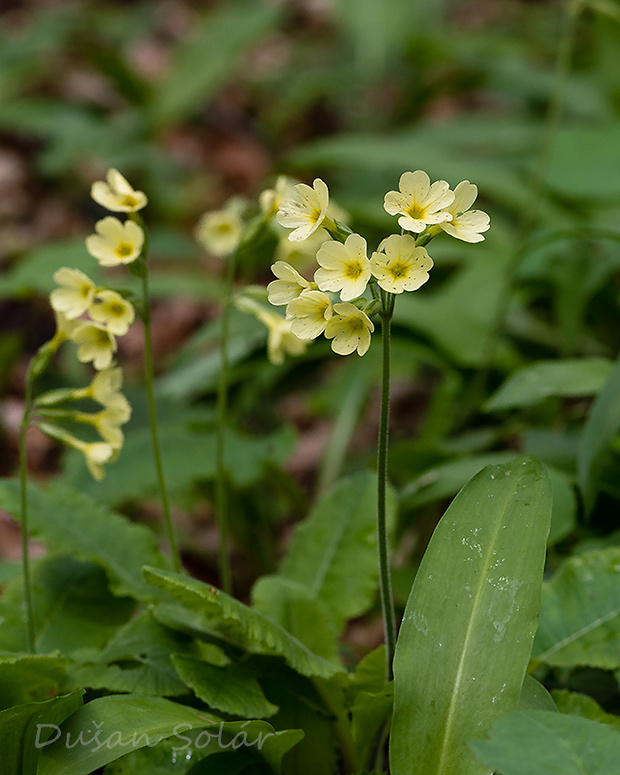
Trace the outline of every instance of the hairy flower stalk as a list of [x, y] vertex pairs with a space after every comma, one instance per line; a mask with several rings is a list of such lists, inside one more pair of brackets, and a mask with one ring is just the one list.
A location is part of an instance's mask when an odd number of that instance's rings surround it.
[[35, 653], [35, 629], [30, 570], [29, 543], [27, 484], [26, 434], [30, 423], [30, 416], [32, 409], [32, 388], [33, 368], [31, 363], [26, 377], [25, 394], [25, 405], [19, 433], [19, 455], [20, 489], [21, 533], [22, 555], [22, 569], [24, 584], [24, 607], [26, 623], [26, 643], [28, 652]]

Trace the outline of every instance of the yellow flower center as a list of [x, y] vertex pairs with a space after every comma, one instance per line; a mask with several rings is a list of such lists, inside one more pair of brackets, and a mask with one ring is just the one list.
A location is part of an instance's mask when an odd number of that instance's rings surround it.
[[125, 195], [122, 200], [121, 203], [123, 206], [134, 207], [137, 205], [137, 201], [135, 197], [131, 195]]
[[110, 316], [119, 318], [124, 316], [125, 312], [124, 306], [118, 302], [108, 305], [108, 312]]
[[389, 272], [393, 279], [399, 279], [406, 275], [408, 270], [408, 266], [398, 260], [397, 262], [387, 267]]
[[131, 255], [134, 249], [130, 243], [119, 243], [116, 248], [115, 252], [118, 257], [121, 258]]
[[83, 283], [80, 287], [79, 292], [80, 298], [84, 299], [88, 298], [89, 295], [91, 290], [90, 285], [86, 283]]
[[106, 348], [109, 347], [110, 341], [109, 333], [105, 330], [100, 329], [96, 329], [94, 333], [94, 344], [98, 347]]
[[345, 272], [346, 277], [350, 279], [355, 280], [359, 278], [363, 271], [360, 263], [358, 262], [347, 264]]

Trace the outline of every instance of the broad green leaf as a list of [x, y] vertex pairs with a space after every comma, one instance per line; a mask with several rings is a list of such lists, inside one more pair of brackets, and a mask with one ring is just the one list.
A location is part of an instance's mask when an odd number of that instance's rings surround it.
[[539, 628], [535, 639], [532, 658], [537, 661], [556, 666], [584, 665], [606, 669], [620, 668], [620, 547], [606, 549], [590, 551], [569, 559], [553, 578], [543, 584]]
[[382, 690], [378, 692], [360, 692], [351, 708], [351, 731], [355, 744], [357, 761], [371, 766], [371, 756], [376, 739], [379, 732], [393, 710], [394, 696], [394, 687], [391, 682]]
[[282, 656], [291, 667], [304, 675], [328, 677], [338, 672], [338, 668], [312, 652], [303, 644], [280, 626], [255, 609], [248, 607], [220, 590], [189, 577], [152, 568], [144, 568], [145, 580], [155, 586], [169, 591], [191, 610], [200, 612], [205, 616], [210, 626], [245, 644], [250, 652]]
[[[96, 565], [79, 561], [65, 555], [45, 557], [33, 564], [31, 578], [36, 629], [36, 648], [39, 653], [46, 653], [58, 650], [67, 656], [77, 649], [103, 647], [118, 627], [126, 621], [135, 607], [135, 601], [130, 598], [119, 598], [112, 595], [108, 588], [108, 582], [104, 570]], [[6, 587], [3, 597], [3, 604], [13, 600], [22, 610], [23, 602], [23, 583], [21, 578]], [[22, 643], [25, 639], [25, 628], [22, 620], [16, 635]], [[4, 641], [6, 621], [0, 633], [0, 649]]]
[[55, 733], [56, 727], [82, 705], [82, 692], [81, 691], [40, 702], [24, 704], [8, 708], [0, 712], [0, 749], [2, 753], [2, 775], [37, 775], [37, 766], [41, 749], [51, 735]]
[[333, 618], [327, 605], [300, 583], [275, 574], [259, 578], [252, 590], [252, 604], [257, 609], [282, 627], [316, 654], [334, 662], [338, 662], [337, 632]]
[[221, 86], [241, 64], [245, 53], [274, 28], [281, 14], [276, 6], [252, 3], [248, 0], [231, 0], [219, 9], [205, 13], [195, 26], [190, 37], [178, 46], [169, 74], [158, 87], [151, 109], [155, 123], [159, 125], [166, 125], [178, 119], [187, 117], [195, 113], [198, 107], [214, 96], [215, 90]]
[[524, 711], [518, 710], [502, 716], [488, 731], [489, 739], [472, 742], [470, 747], [490, 771], [501, 771], [502, 775], [603, 775], [617, 773], [620, 760], [620, 734], [607, 726], [587, 719], [545, 711]]
[[592, 405], [583, 429], [577, 460], [578, 468], [578, 481], [587, 514], [591, 511], [595, 503], [599, 474], [604, 457], [620, 429], [620, 361], [618, 361], [605, 385]]
[[[376, 474], [362, 473], [339, 483], [334, 489], [322, 496], [308, 518], [297, 527], [286, 556], [279, 569], [279, 575], [304, 585], [310, 593], [325, 604], [332, 614], [339, 632], [347, 620], [363, 613], [372, 604], [378, 584], [376, 537]], [[391, 495], [388, 504], [390, 525], [394, 520], [394, 500]]]
[[55, 693], [65, 677], [66, 673], [64, 657], [29, 654], [1, 654], [0, 659], [0, 708], [4, 709], [14, 705], [45, 700]]
[[391, 767], [393, 775], [408, 775], [412, 772], [439, 775], [453, 771], [463, 775], [483, 775], [488, 772], [472, 756], [466, 745], [473, 738], [479, 738], [495, 719], [518, 705], [538, 614], [540, 590], [551, 511], [551, 487], [542, 464], [527, 456], [504, 466], [487, 467], [464, 486], [438, 524], [420, 566], [406, 608], [397, 643], [394, 665], [395, 705], [390, 744]]
[[72, 671], [70, 677], [73, 686], [89, 686], [93, 689], [105, 689], [111, 692], [137, 693], [145, 695], [176, 696], [187, 693], [186, 685], [178, 676], [171, 659], [171, 653], [176, 652], [191, 654], [194, 650], [190, 638], [167, 628], [155, 621], [149, 613], [144, 611], [118, 630], [102, 652], [93, 660], [84, 662]]
[[259, 684], [242, 665], [229, 665], [225, 667], [217, 667], [194, 657], [177, 654], [172, 654], [172, 661], [181, 680], [194, 691], [197, 697], [216, 710], [232, 715], [250, 719], [266, 718], [277, 712], [277, 706], [267, 701]]
[[[33, 534], [44, 539], [50, 547], [79, 559], [93, 562], [103, 567], [108, 574], [112, 591], [119, 596], [132, 596], [142, 600], [154, 598], [154, 589], [143, 580], [142, 565], [168, 566], [170, 561], [159, 552], [156, 536], [146, 528], [130, 521], [93, 500], [69, 488], [52, 485], [46, 488], [41, 488], [31, 485], [28, 489], [29, 526]], [[0, 506], [16, 519], [20, 517], [19, 483], [15, 480], [0, 481]]]
[[541, 361], [521, 369], [510, 376], [489, 399], [483, 407], [488, 411], [497, 411], [532, 406], [550, 396], [570, 397], [595, 395], [603, 388], [613, 369], [613, 363], [604, 358], [583, 358], [552, 361]]
[[572, 692], [567, 690], [553, 690], [552, 697], [554, 702], [560, 712], [566, 714], [571, 714], [599, 722], [611, 727], [620, 733], [620, 716], [608, 713], [590, 696], [576, 692]]

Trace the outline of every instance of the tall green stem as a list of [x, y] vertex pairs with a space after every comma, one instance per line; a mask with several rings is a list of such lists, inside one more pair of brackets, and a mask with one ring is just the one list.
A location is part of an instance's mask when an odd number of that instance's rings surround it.
[[24, 412], [20, 426], [19, 439], [19, 461], [20, 483], [22, 555], [22, 566], [24, 590], [24, 600], [26, 619], [27, 650], [31, 653], [35, 653], [35, 631], [30, 572], [28, 515], [27, 488], [27, 465], [26, 442], [26, 432], [29, 426], [32, 403], [32, 381], [31, 368], [26, 376], [25, 403]]
[[382, 308], [381, 312], [382, 332], [382, 382], [380, 420], [378, 440], [377, 467], [377, 528], [380, 588], [386, 647], [386, 673], [388, 682], [393, 676], [392, 668], [396, 639], [396, 628], [391, 583], [386, 501], [387, 489], [390, 382], [391, 322], [393, 313], [395, 297], [391, 294], [381, 291]]
[[220, 354], [221, 360], [217, 399], [217, 418], [216, 463], [217, 470], [216, 487], [216, 507], [219, 539], [218, 558], [220, 581], [223, 590], [232, 595], [232, 579], [230, 563], [228, 540], [228, 506], [227, 475], [225, 459], [225, 444], [228, 391], [228, 347], [231, 300], [235, 268], [236, 251], [228, 259], [226, 269], [224, 297], [221, 320]]
[[168, 497], [164, 478], [158, 434], [153, 385], [154, 379], [152, 348], [150, 298], [148, 280], [148, 269], [144, 265], [144, 270], [141, 274], [142, 283], [143, 303], [144, 341], [145, 343], [144, 356], [145, 379], [148, 401], [148, 407], [154, 460], [168, 540], [173, 560], [175, 572], [181, 572], [182, 568], [170, 512]]

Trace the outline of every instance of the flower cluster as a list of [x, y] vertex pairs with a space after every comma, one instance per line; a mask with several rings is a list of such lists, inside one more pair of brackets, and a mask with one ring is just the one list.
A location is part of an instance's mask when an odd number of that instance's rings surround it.
[[283, 191], [264, 192], [260, 203], [264, 211], [276, 209], [276, 219], [280, 225], [292, 230], [287, 239], [295, 243], [311, 239], [319, 232], [325, 234], [315, 253], [318, 266], [310, 282], [288, 263], [278, 259], [271, 268], [276, 279], [267, 286], [270, 304], [286, 307], [286, 315], [278, 325], [288, 322], [290, 332], [305, 343], [322, 335], [331, 340], [331, 347], [338, 355], [365, 354], [369, 348], [374, 325], [371, 318], [377, 313], [384, 316], [392, 308], [395, 295], [419, 289], [428, 279], [433, 262], [425, 247], [431, 239], [442, 232], [466, 242], [474, 243], [484, 240], [482, 234], [489, 229], [489, 216], [484, 212], [470, 209], [477, 196], [477, 187], [468, 181], [461, 181], [453, 191], [445, 180], [432, 183], [425, 171], [404, 172], [400, 179], [398, 191], [390, 191], [385, 196], [384, 207], [388, 214], [398, 216], [401, 233], [387, 236], [370, 256], [366, 240], [329, 215], [329, 192], [325, 183], [317, 178], [311, 187], [302, 183]]
[[[122, 384], [122, 370], [113, 363], [117, 348], [116, 337], [125, 335], [136, 317], [134, 307], [122, 293], [105, 287], [99, 287], [83, 272], [74, 268], [62, 267], [52, 275], [57, 286], [50, 294], [50, 303], [54, 311], [57, 325], [54, 337], [43, 347], [35, 364], [35, 373], [40, 373], [53, 354], [65, 340], [77, 344], [77, 359], [84, 363], [91, 363], [97, 372], [88, 388], [52, 390], [37, 397], [34, 403], [39, 419], [37, 424], [47, 435], [83, 453], [90, 472], [99, 481], [104, 475], [103, 465], [117, 458], [123, 443], [122, 425], [130, 419], [131, 407], [120, 391]], [[107, 180], [94, 183], [91, 190], [91, 198], [109, 210], [129, 214], [129, 219], [124, 222], [113, 216], [106, 216], [95, 224], [96, 233], [86, 239], [86, 250], [105, 267], [135, 262], [141, 255], [145, 239], [142, 227], [134, 220], [136, 212], [146, 205], [147, 199], [143, 192], [135, 190], [118, 171], [111, 169], [107, 174]], [[85, 441], [72, 434], [65, 423], [91, 425], [99, 435], [99, 441]], [[98, 411], [84, 411], [82, 405], [66, 406], [71, 402], [80, 401], [88, 399], [99, 404]]]

